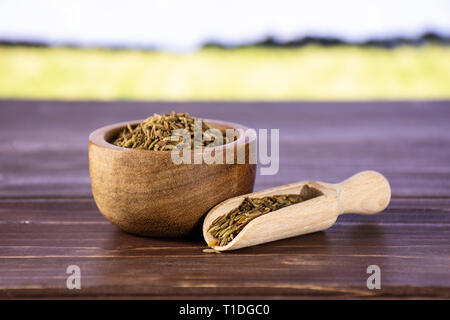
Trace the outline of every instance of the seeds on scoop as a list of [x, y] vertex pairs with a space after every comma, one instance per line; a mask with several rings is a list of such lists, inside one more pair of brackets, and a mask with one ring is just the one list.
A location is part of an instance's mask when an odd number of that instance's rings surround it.
[[218, 246], [225, 246], [236, 237], [239, 233], [249, 222], [258, 217], [285, 207], [315, 198], [323, 194], [322, 192], [305, 184], [299, 194], [276, 195], [259, 198], [252, 198], [246, 197], [239, 206], [228, 213], [218, 217], [213, 221], [208, 231], [215, 239], [208, 244], [209, 247]]

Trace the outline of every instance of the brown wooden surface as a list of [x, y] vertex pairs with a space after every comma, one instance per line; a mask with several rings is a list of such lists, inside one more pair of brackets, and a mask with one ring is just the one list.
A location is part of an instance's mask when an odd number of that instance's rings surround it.
[[[294, 103], [179, 103], [0, 101], [0, 283], [0, 298], [22, 297], [233, 298], [376, 297], [427, 297], [450, 298], [450, 102]], [[255, 190], [307, 179], [337, 182], [360, 170], [371, 169], [381, 171], [391, 182], [393, 199], [386, 212], [373, 216], [346, 215], [339, 218], [337, 224], [327, 231], [221, 254], [205, 254], [201, 236], [185, 239], [153, 239], [126, 234], [107, 222], [97, 210], [90, 191], [87, 154], [88, 135], [93, 130], [106, 124], [145, 117], [154, 112], [167, 112], [172, 109], [189, 112], [197, 116], [241, 123], [253, 128], [280, 128], [280, 170], [277, 176], [257, 176]], [[80, 266], [82, 275], [82, 290], [66, 290], [66, 267], [73, 264]], [[382, 290], [367, 290], [366, 285], [366, 267], [372, 264], [380, 265]]]

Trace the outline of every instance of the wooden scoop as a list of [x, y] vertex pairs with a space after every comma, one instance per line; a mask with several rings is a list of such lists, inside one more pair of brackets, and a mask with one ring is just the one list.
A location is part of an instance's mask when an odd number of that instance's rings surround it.
[[263, 197], [272, 195], [291, 194], [298, 194], [302, 187], [306, 184], [322, 192], [321, 196], [262, 215], [249, 222], [237, 235], [231, 242], [224, 246], [213, 246], [214, 250], [222, 251], [233, 250], [241, 248], [327, 229], [333, 225], [340, 214], [350, 213], [363, 214], [374, 214], [382, 211], [388, 206], [391, 196], [390, 186], [386, 178], [378, 172], [372, 171], [363, 171], [338, 184], [333, 184], [314, 181], [304, 181], [257, 192], [229, 199], [219, 204], [210, 211], [203, 222], [203, 235], [206, 242], [210, 243], [215, 238], [207, 232], [211, 224], [216, 218], [229, 212], [240, 205], [245, 197]]

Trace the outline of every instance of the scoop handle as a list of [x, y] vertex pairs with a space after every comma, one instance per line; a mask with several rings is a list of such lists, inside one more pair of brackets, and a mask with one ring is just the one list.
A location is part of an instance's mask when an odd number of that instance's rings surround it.
[[375, 171], [363, 171], [352, 176], [346, 180], [336, 185], [339, 202], [339, 214], [351, 213], [364, 214], [374, 214], [383, 211], [388, 206], [391, 196], [391, 191], [389, 183], [383, 175]]

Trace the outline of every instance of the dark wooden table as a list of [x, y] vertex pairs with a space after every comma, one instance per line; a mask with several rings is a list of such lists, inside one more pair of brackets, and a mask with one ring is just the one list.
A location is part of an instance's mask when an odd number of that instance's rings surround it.
[[[191, 298], [221, 298], [402, 297], [450, 298], [450, 101], [430, 102], [314, 103], [166, 103], [5, 101], [0, 102], [0, 298], [28, 297]], [[238, 122], [254, 128], [280, 128], [280, 172], [275, 176], [257, 176], [255, 190], [307, 179], [337, 182], [361, 170], [370, 169], [381, 171], [391, 182], [393, 198], [386, 212], [372, 216], [345, 215], [339, 218], [337, 224], [327, 231], [279, 241], [224, 254], [206, 254], [201, 251], [205, 246], [200, 235], [187, 239], [153, 239], [126, 234], [105, 220], [96, 207], [91, 194], [88, 169], [87, 144], [89, 133], [97, 127], [120, 121], [143, 118], [153, 113], [168, 112], [172, 109], [189, 112], [196, 116]], [[66, 267], [77, 264], [81, 270], [81, 290], [66, 289]], [[378, 265], [381, 270], [381, 290], [367, 290], [368, 265]]]

